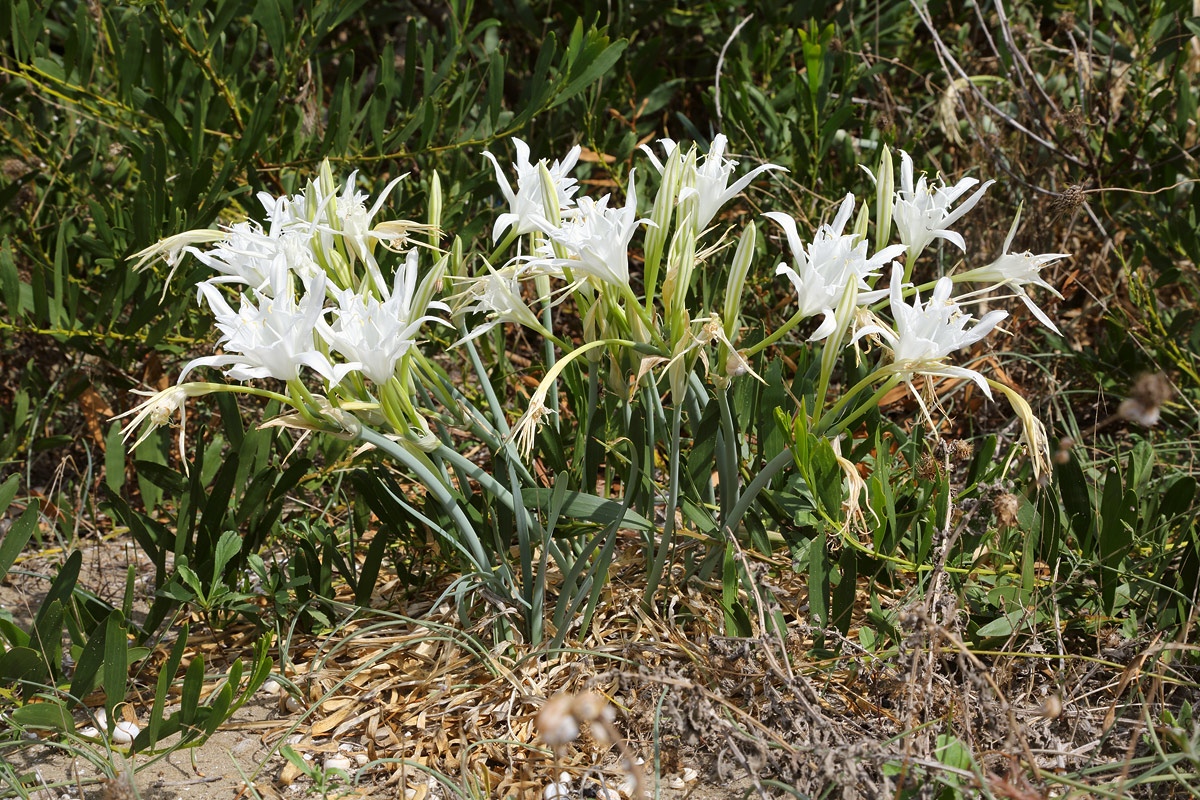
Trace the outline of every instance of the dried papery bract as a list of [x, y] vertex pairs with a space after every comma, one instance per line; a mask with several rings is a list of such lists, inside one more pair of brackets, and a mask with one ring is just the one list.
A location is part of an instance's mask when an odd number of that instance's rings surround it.
[[621, 754], [625, 770], [633, 785], [632, 797], [644, 798], [644, 778], [635, 756], [628, 744], [620, 734], [615, 725], [616, 714], [612, 706], [604, 696], [596, 692], [589, 691], [578, 694], [561, 693], [546, 701], [536, 719], [537, 730], [542, 739], [557, 752], [577, 738], [585, 724], [589, 726], [593, 738], [602, 746], [615, 745]]
[[1173, 398], [1174, 391], [1169, 379], [1164, 373], [1145, 372], [1138, 376], [1128, 398], [1121, 403], [1117, 411], [1119, 418], [1147, 427], [1152, 427], [1160, 421], [1162, 407]]

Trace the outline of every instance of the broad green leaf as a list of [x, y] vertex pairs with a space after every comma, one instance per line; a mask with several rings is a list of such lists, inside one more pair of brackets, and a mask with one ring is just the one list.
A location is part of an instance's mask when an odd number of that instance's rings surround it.
[[115, 712], [116, 707], [123, 702], [126, 694], [129, 661], [127, 652], [128, 644], [124, 619], [119, 611], [114, 611], [109, 616], [105, 624], [106, 631], [105, 636], [104, 659], [101, 671], [102, 683], [106, 697], [106, 707], [110, 728], [114, 725], [117, 719]]
[[57, 702], [52, 701], [26, 704], [12, 711], [10, 716], [15, 724], [28, 728], [39, 729], [47, 729], [69, 733], [75, 730], [73, 717], [64, 706]]
[[[10, 528], [0, 543], [0, 579], [4, 578], [20, 553], [28, 542], [35, 529], [39, 513], [39, 507], [37, 501], [31, 501], [18, 519]], [[15, 483], [17, 476], [13, 475], [2, 489], [7, 490], [11, 484], [15, 489]]]

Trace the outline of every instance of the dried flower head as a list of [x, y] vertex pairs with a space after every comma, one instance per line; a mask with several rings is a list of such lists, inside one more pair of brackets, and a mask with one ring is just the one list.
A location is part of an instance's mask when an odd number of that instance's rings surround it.
[[1006, 492], [997, 495], [993, 501], [993, 508], [997, 521], [1001, 528], [1008, 529], [1017, 526], [1020, 504], [1019, 498], [1015, 495]]
[[946, 449], [952, 461], [966, 461], [971, 459], [974, 454], [974, 448], [972, 443], [967, 440], [956, 439], [946, 442]]
[[932, 481], [940, 477], [941, 469], [937, 459], [931, 454], [925, 453], [917, 464], [917, 475], [924, 481]]
[[1059, 215], [1064, 215], [1072, 212], [1081, 207], [1085, 201], [1085, 193], [1081, 185], [1072, 185], [1054, 199], [1052, 205], [1052, 209]]

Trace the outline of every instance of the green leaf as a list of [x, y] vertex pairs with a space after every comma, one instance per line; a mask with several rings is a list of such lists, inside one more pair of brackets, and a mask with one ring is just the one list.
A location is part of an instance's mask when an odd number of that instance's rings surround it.
[[[607, 525], [618, 520], [622, 528], [643, 531], [653, 530], [654, 526], [651, 522], [635, 512], [624, 508], [619, 502], [576, 491], [566, 491], [561, 512], [562, 516], [602, 525]], [[547, 507], [553, 496], [554, 488], [534, 488], [523, 490], [522, 495], [527, 503], [538, 508]]]
[[105, 482], [108, 488], [115, 494], [119, 494], [123, 489], [125, 482], [125, 450], [121, 435], [121, 427], [119, 422], [113, 422], [105, 438]]
[[11, 718], [14, 723], [26, 728], [41, 729], [47, 729], [69, 733], [75, 731], [73, 717], [61, 703], [53, 701], [48, 702], [30, 703], [22, 706], [12, 711]]
[[106, 631], [105, 635], [104, 658], [101, 674], [106, 697], [105, 703], [110, 727], [115, 724], [117, 717], [114, 709], [123, 702], [126, 694], [128, 671], [127, 638], [123, 615], [115, 610], [108, 616], [105, 626]]
[[37, 680], [45, 676], [45, 665], [41, 654], [29, 647], [13, 647], [0, 656], [0, 683], [6, 684], [19, 682], [25, 680]]
[[228, 530], [222, 534], [215, 551], [215, 563], [213, 575], [213, 584], [221, 583], [226, 565], [240, 552], [242, 539], [238, 531]]
[[[188, 640], [189, 625], [185, 622], [179, 632], [178, 637], [164, 665], [160, 670], [156, 686], [154, 705], [151, 710], [148, 727], [142, 732], [146, 738], [146, 746], [151, 747], [159, 741], [161, 727], [163, 723], [168, 690], [180, 665]], [[141, 735], [139, 735], [135, 748], [141, 749]]]
[[[39, 507], [37, 501], [31, 501], [17, 521], [11, 526], [0, 545], [0, 579], [4, 578], [20, 553], [28, 542], [35, 529], [39, 513]], [[7, 491], [10, 485], [14, 487], [17, 476], [13, 475], [0, 491]]]
[[[603, 75], [613, 66], [620, 57], [628, 43], [625, 39], [620, 39], [604, 48], [593, 56], [590, 52], [595, 45], [590, 44], [578, 63], [573, 67], [571, 79], [559, 93], [550, 108], [556, 107], [569, 100]], [[601, 41], [607, 41], [607, 37], [603, 37]]]
[[199, 697], [203, 685], [204, 673], [204, 657], [198, 654], [189, 665], [185, 675], [180, 700], [180, 709], [179, 714], [182, 724], [186, 726], [196, 719], [199, 707]]
[[976, 635], [981, 638], [1009, 637], [1026, 614], [1023, 609], [1017, 608], [1003, 616], [993, 620], [977, 629]]
[[832, 599], [832, 624], [844, 635], [848, 633], [855, 601], [857, 582], [857, 553], [852, 547], [843, 547], [839, 561], [840, 580], [837, 586], [833, 588]]
[[[96, 686], [96, 679], [105, 655], [105, 643], [108, 626], [107, 621], [103, 624], [97, 625], [90, 634], [76, 661], [75, 671], [70, 689], [70, 695], [77, 700], [82, 701]], [[114, 609], [109, 616], [119, 616], [120, 612]]]
[[[4, 515], [14, 499], [18, 490], [19, 478], [18, 474], [12, 474], [0, 487], [0, 515]], [[0, 577], [3, 577], [3, 571], [0, 571]]]
[[43, 658], [47, 674], [54, 676], [58, 674], [61, 663], [63, 631], [64, 605], [62, 600], [55, 599], [45, 608], [44, 613], [39, 614], [31, 642], [37, 649]]
[[824, 626], [829, 624], [830, 568], [827, 534], [823, 532], [813, 540], [809, 550], [808, 581], [810, 612], [818, 625]]

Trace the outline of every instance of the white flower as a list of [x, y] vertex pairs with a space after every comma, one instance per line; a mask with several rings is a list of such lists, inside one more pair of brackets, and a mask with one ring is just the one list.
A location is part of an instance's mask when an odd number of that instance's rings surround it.
[[893, 215], [901, 240], [908, 248], [910, 258], [916, 258], [935, 237], [945, 239], [965, 252], [965, 243], [961, 235], [948, 229], [978, 203], [984, 193], [994, 182], [989, 180], [952, 211], [949, 207], [980, 181], [974, 178], [964, 178], [949, 188], [943, 182], [932, 186], [923, 174], [914, 186], [913, 163], [907, 152], [901, 151], [901, 185], [895, 195]]
[[918, 291], [914, 296], [912, 305], [905, 303], [902, 296], [903, 270], [897, 263], [893, 268], [890, 288], [890, 305], [895, 324], [894, 332], [881, 324], [869, 325], [859, 330], [854, 340], [876, 333], [888, 342], [893, 354], [893, 363], [884, 369], [909, 383], [915, 374], [971, 379], [991, 399], [991, 392], [985, 378], [974, 370], [945, 364], [944, 359], [951, 353], [981, 340], [1002, 320], [1008, 316], [1008, 312], [1000, 310], [989, 312], [971, 328], [967, 328], [973, 317], [965, 312], [950, 296], [953, 286], [951, 279], [945, 276], [937, 282], [928, 303], [923, 306]]
[[763, 215], [782, 226], [793, 255], [794, 268], [780, 262], [776, 269], [776, 275], [787, 275], [797, 293], [798, 310], [805, 318], [822, 313], [825, 318], [809, 340], [825, 339], [835, 328], [835, 309], [850, 281], [856, 281], [860, 290], [858, 303], [870, 303], [885, 293], [870, 291], [866, 279], [875, 275], [880, 267], [905, 250], [904, 245], [891, 245], [868, 259], [866, 240], [853, 234], [842, 233], [854, 211], [854, 195], [847, 194], [833, 222], [818, 229], [811, 244], [806, 248], [800, 239], [795, 221], [787, 215], [779, 212], [769, 212]]
[[133, 408], [112, 418], [119, 419], [132, 415], [133, 419], [122, 429], [122, 441], [127, 444], [134, 433], [141, 429], [141, 434], [128, 449], [135, 450], [156, 429], [170, 423], [171, 418], [174, 414], [179, 413], [178, 446], [181, 458], [186, 467], [185, 449], [186, 399], [203, 395], [226, 388], [220, 384], [204, 383], [180, 383], [158, 392], [133, 390], [134, 394], [149, 398]]
[[197, 358], [188, 363], [181, 374], [180, 381], [193, 369], [200, 366], [229, 367], [224, 374], [238, 381], [267, 378], [288, 381], [298, 379], [300, 367], [305, 366], [315, 371], [332, 384], [338, 384], [349, 372], [361, 368], [359, 363], [335, 365], [316, 346], [314, 335], [316, 324], [324, 316], [325, 278], [322, 272], [311, 282], [298, 302], [293, 291], [283, 291], [271, 298], [257, 291], [258, 305], [242, 294], [238, 311], [231, 309], [218, 287], [206, 282], [198, 285], [199, 293], [207, 302], [216, 319], [216, 326], [222, 333], [219, 343], [230, 354]]
[[1013, 290], [1036, 318], [1057, 334], [1062, 334], [1051, 320], [1029, 297], [1024, 287], [1034, 285], [1048, 290], [1060, 299], [1062, 294], [1039, 274], [1045, 266], [1072, 255], [1067, 253], [1056, 253], [1036, 255], [1029, 251], [1022, 253], [1011, 253], [1010, 249], [1017, 230], [1020, 214], [1019, 210], [1003, 245], [1003, 254], [991, 264], [954, 276], [954, 280], [987, 283], [1005, 286]]
[[[414, 315], [413, 298], [416, 288], [417, 252], [411, 250], [403, 268], [396, 272], [393, 292], [382, 301], [373, 294], [365, 296], [349, 288], [334, 293], [338, 303], [335, 322], [331, 325], [319, 318], [316, 324], [317, 331], [329, 346], [348, 361], [361, 363], [361, 372], [376, 384], [384, 383], [393, 376], [398, 362], [415, 343], [415, 337], [423, 322], [432, 321], [450, 324], [434, 315]], [[436, 301], [429, 304], [430, 309], [450, 311], [445, 304]]]
[[[768, 164], [757, 167], [736, 181], [731, 187], [728, 182], [738, 161], [723, 157], [728, 142], [724, 134], [717, 134], [713, 139], [708, 153], [702, 162], [685, 171], [679, 196], [680, 203], [694, 197], [696, 204], [695, 228], [698, 232], [706, 229], [722, 206], [745, 189], [758, 175], [771, 170], [787, 170], [780, 165]], [[660, 140], [668, 159], [679, 146], [674, 140], [665, 138]], [[664, 166], [644, 144], [641, 149], [646, 153], [657, 170], [662, 174]]]
[[[545, 243], [537, 253], [539, 257], [530, 262], [529, 268], [558, 270], [567, 269], [619, 287], [629, 285], [628, 251], [630, 242], [639, 224], [648, 220], [637, 218], [634, 182], [634, 170], [630, 170], [626, 204], [620, 208], [608, 208], [611, 195], [605, 195], [597, 202], [588, 197], [580, 197], [575, 215], [556, 228], [543, 221], [542, 230], [552, 243]], [[561, 246], [569, 255], [568, 259], [553, 256], [553, 244]]]
[[[510, 211], [499, 216], [493, 227], [493, 241], [499, 240], [502, 233], [511, 227], [520, 235], [540, 230], [548, 223], [543, 205], [542, 187], [537, 165], [529, 160], [530, 150], [527, 143], [513, 136], [513, 142], [517, 155], [517, 161], [513, 164], [517, 173], [517, 190], [513, 191], [497, 159], [489, 151], [482, 154], [492, 162], [500, 189], [509, 205]], [[556, 160], [548, 168], [556, 190], [560, 213], [573, 205], [572, 197], [578, 190], [575, 179], [569, 176], [577, 162], [582, 148], [576, 144], [561, 161]]]
[[497, 271], [487, 264], [487, 272], [472, 281], [469, 287], [457, 296], [456, 315], [464, 315], [470, 313], [484, 313], [489, 321], [477, 327], [456, 344], [476, 338], [501, 323], [512, 322], [537, 330], [542, 330], [540, 321], [522, 298], [518, 270], [510, 267]]
[[314, 260], [310, 245], [311, 236], [299, 231], [286, 231], [273, 225], [268, 233], [256, 222], [248, 220], [230, 227], [225, 238], [211, 250], [205, 252], [191, 246], [185, 249], [208, 267], [220, 274], [209, 281], [218, 284], [223, 283], [244, 284], [263, 293], [272, 291], [273, 287], [289, 285], [286, 274], [291, 271], [308, 281], [321, 269]]
[[336, 198], [334, 205], [338, 223], [336, 227], [342, 234], [353, 256], [360, 258], [371, 267], [377, 269], [372, 253], [375, 241], [386, 240], [393, 236], [389, 232], [378, 230], [372, 224], [374, 218], [395, 186], [406, 177], [407, 173], [403, 174], [389, 182], [368, 210], [365, 202], [370, 199], [369, 194], [357, 191], [355, 185], [357, 170], [348, 177], [342, 194]]
[[192, 245], [217, 241], [226, 236], [221, 231], [212, 229], [199, 229], [184, 232], [165, 238], [154, 244], [130, 256], [128, 260], [139, 259], [133, 266], [134, 271], [139, 271], [144, 268], [156, 258], [160, 257], [171, 269], [172, 275], [182, 254], [190, 249]]

